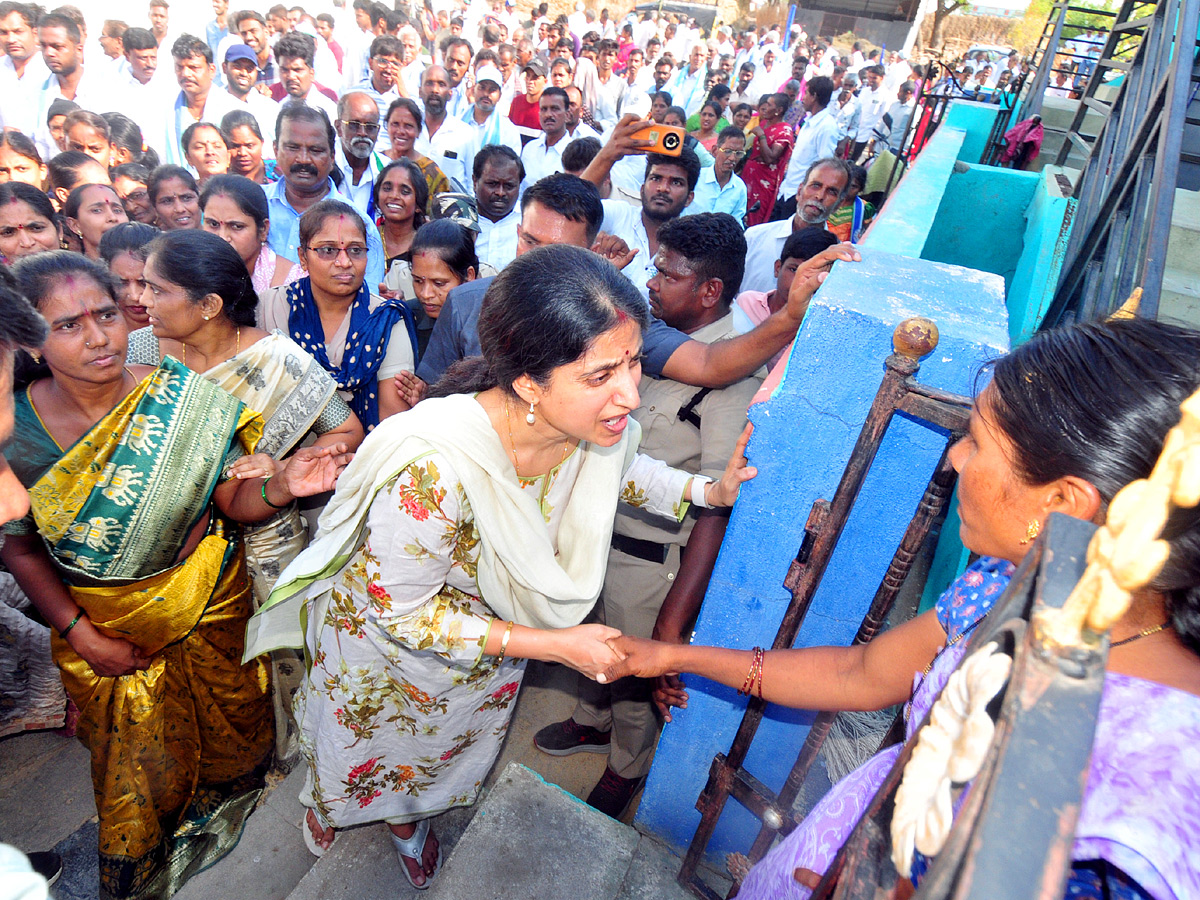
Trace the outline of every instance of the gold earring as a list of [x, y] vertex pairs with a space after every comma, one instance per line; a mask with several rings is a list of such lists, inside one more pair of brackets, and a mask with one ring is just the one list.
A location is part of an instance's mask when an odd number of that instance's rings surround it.
[[1036, 540], [1040, 533], [1040, 521], [1036, 520], [1031, 520], [1027, 526], [1025, 538], [1019, 542], [1021, 546], [1027, 545]]
[[533, 401], [530, 402], [529, 410], [525, 418], [527, 424], [531, 426], [535, 424], [536, 420], [535, 413], [535, 405]]
[[35, 363], [40, 364], [42, 360], [42, 358], [40, 354], [34, 351], [29, 351], [29, 353]]

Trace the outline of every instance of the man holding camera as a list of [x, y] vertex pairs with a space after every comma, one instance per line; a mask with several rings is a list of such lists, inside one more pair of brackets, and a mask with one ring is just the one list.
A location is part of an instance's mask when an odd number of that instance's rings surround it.
[[[680, 216], [691, 201], [700, 175], [700, 161], [694, 151], [680, 145], [681, 137], [674, 131], [664, 134], [661, 144], [662, 153], [649, 153], [646, 158], [646, 176], [640, 192], [641, 209], [619, 200], [603, 200], [605, 214], [602, 230], [623, 239], [637, 254], [623, 270], [645, 298], [649, 298], [647, 283], [656, 273], [654, 258], [658, 251], [658, 232], [663, 224]], [[617, 161], [630, 154], [644, 152], [653, 145], [645, 133], [653, 122], [628, 115], [616, 125], [608, 141], [582, 174], [583, 178], [600, 187]], [[665, 155], [676, 149], [678, 155]]]

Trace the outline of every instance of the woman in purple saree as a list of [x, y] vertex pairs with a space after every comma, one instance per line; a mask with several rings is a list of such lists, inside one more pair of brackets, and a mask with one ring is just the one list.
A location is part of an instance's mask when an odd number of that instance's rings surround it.
[[[966, 650], [965, 638], [990, 611], [1051, 511], [1102, 523], [1109, 501], [1124, 484], [1149, 475], [1167, 432], [1179, 419], [1179, 404], [1200, 385], [1200, 331], [1135, 319], [1073, 326], [1040, 335], [995, 363], [993, 380], [977, 398], [968, 435], [950, 451], [957, 471], [962, 541], [981, 556], [940, 598], [935, 608], [861, 646], [772, 651], [766, 654], [620, 638], [614, 646], [629, 655], [607, 673], [609, 680], [630, 674], [646, 677], [689, 672], [738, 688], [755, 669], [759, 694], [781, 705], [818, 710], [873, 710], [906, 701], [907, 736], [911, 736]], [[1112, 629], [1107, 671], [1066, 898], [1200, 898], [1200, 694], [1200, 512], [1177, 509], [1162, 533], [1171, 546], [1170, 560], [1150, 587], [1136, 593], [1127, 613]], [[743, 881], [738, 900], [806, 898], [859, 820], [897, 758], [899, 746], [883, 750], [836, 784], [796, 829], [774, 847]], [[667, 679], [656, 694], [664, 713], [687, 700], [679, 682]]]

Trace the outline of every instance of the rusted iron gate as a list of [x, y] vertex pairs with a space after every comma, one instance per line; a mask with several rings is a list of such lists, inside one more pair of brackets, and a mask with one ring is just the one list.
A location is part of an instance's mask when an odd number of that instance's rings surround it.
[[[1029, 618], [1041, 608], [1060, 608], [1085, 569], [1087, 548], [1095, 525], [1054, 513], [1003, 595], [970, 640], [966, 655], [993, 641], [1014, 659], [1010, 680], [1001, 701], [992, 745], [956, 817], [945, 846], [932, 861], [915, 894], [916, 900], [1023, 900], [1063, 896], [1071, 862], [1071, 848], [1090, 757], [1103, 686], [1108, 640], [1093, 649], [1046, 647]], [[891, 859], [890, 824], [896, 791], [916, 738], [901, 751], [889, 775], [814, 892], [811, 900], [874, 900], [897, 885], [898, 876]], [[952, 797], [957, 802], [965, 788], [958, 787]]]
[[[937, 331], [928, 320], [909, 319], [898, 326], [893, 337], [895, 352], [885, 360], [883, 379], [831, 502], [818, 499], [812, 506], [800, 548], [783, 583], [793, 593], [771, 649], [792, 647], [867, 474], [894, 415], [900, 412], [946, 432], [946, 449], [967, 431], [970, 398], [918, 384], [915, 378], [921, 358], [937, 346]], [[728, 754], [717, 754], [710, 768], [709, 779], [696, 804], [702, 818], [687, 852], [677, 880], [704, 900], [718, 900], [718, 895], [696, 877], [696, 871], [730, 795], [764, 823], [749, 854], [752, 862], [762, 858], [777, 833], [790, 831], [797, 824], [792, 808], [807, 774], [830, 730], [835, 714], [823, 713], [817, 717], [783, 786], [777, 795], [742, 767], [767, 705], [762, 699], [751, 697]], [[868, 643], [880, 630], [930, 529], [944, 507], [954, 485], [955, 473], [944, 451], [858, 630], [853, 643]]]

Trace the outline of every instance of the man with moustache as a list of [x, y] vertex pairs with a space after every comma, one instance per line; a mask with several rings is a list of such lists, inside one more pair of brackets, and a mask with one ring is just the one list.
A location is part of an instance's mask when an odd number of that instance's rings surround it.
[[468, 153], [474, 141], [474, 132], [464, 121], [449, 114], [447, 106], [452, 94], [447, 69], [437, 65], [427, 68], [421, 82], [420, 98], [425, 108], [421, 131], [414, 144], [416, 151], [434, 160], [458, 192], [469, 192], [470, 186]]
[[32, 5], [6, 0], [0, 6], [0, 48], [6, 53], [0, 61], [0, 87], [4, 88], [0, 98], [0, 113], [7, 128], [19, 130], [28, 135], [34, 134], [36, 129], [36, 92], [50, 75], [41, 55], [37, 27], [38, 9]]
[[39, 87], [40, 93], [31, 105], [36, 106], [32, 135], [43, 160], [49, 160], [59, 152], [48, 125], [47, 114], [52, 103], [59, 99], [71, 100], [84, 109], [97, 109], [103, 106], [102, 85], [85, 76], [82, 35], [77, 24], [65, 15], [53, 13], [42, 16], [38, 21], [38, 34], [44, 64], [50, 73]]
[[374, 100], [364, 92], [354, 91], [342, 95], [337, 105], [337, 125], [338, 140], [335, 155], [336, 164], [343, 177], [338, 189], [369, 221], [376, 218], [373, 192], [374, 182], [388, 161], [374, 149], [379, 133], [379, 111]]
[[567, 92], [561, 88], [549, 87], [542, 92], [539, 103], [542, 134], [523, 148], [521, 158], [526, 173], [524, 182], [527, 186], [537, 182], [549, 175], [563, 171], [562, 152], [569, 141], [567, 130], [569, 99]]
[[463, 118], [471, 104], [470, 85], [467, 77], [473, 56], [472, 45], [465, 39], [458, 36], [448, 41], [444, 53], [443, 64], [450, 92], [445, 104], [447, 114], [457, 119]]
[[[320, 201], [337, 192], [331, 173], [334, 168], [335, 131], [322, 111], [300, 104], [284, 106], [278, 117], [275, 152], [280, 179], [265, 188], [268, 201], [270, 227], [268, 245], [278, 254], [293, 260], [299, 258], [299, 221], [304, 212]], [[377, 286], [384, 276], [384, 250], [378, 229], [371, 220], [355, 207], [366, 224], [368, 259], [365, 277], [367, 286]]]
[[215, 68], [211, 51], [206, 42], [188, 34], [183, 34], [173, 45], [171, 49], [176, 79], [180, 89], [172, 109], [167, 113], [166, 132], [161, 148], [163, 164], [187, 165], [180, 142], [182, 134], [190, 125], [202, 121], [217, 124], [227, 112], [243, 107], [234, 97], [213, 83]]
[[739, 291], [769, 291], [775, 287], [776, 278], [774, 268], [787, 239], [792, 233], [813, 225], [822, 226], [845, 198], [850, 179], [849, 169], [843, 160], [831, 156], [812, 162], [796, 195], [797, 210], [792, 218], [760, 224], [747, 230], [746, 237], [748, 247], [745, 274]]
[[[648, 297], [647, 281], [655, 274], [655, 257], [658, 251], [658, 230], [667, 222], [679, 217], [691, 201], [700, 176], [701, 164], [695, 152], [685, 146], [677, 157], [653, 154], [646, 155], [645, 178], [640, 191], [641, 204], [640, 208], [619, 200], [605, 200], [603, 230], [624, 240], [638, 255], [622, 270], [644, 296]], [[600, 188], [616, 163], [624, 157], [644, 150], [644, 143], [634, 136], [648, 123], [628, 115], [614, 130], [608, 141], [582, 174], [583, 178]]]
[[281, 81], [271, 86], [271, 99], [284, 104], [302, 103], [318, 109], [325, 113], [331, 123], [337, 119], [337, 96], [332, 90], [315, 82], [315, 63], [316, 43], [314, 38], [301, 32], [289, 32], [281, 37], [275, 45], [274, 51]]
[[525, 173], [519, 157], [511, 147], [492, 143], [482, 148], [474, 158], [473, 173], [480, 231], [475, 242], [478, 258], [500, 270], [515, 258], [517, 251], [517, 229], [521, 218], [516, 206], [520, 187]]

